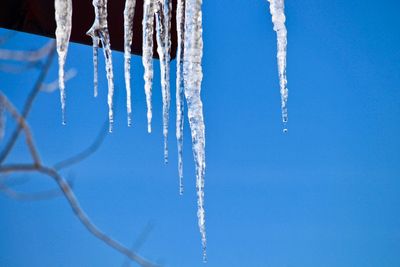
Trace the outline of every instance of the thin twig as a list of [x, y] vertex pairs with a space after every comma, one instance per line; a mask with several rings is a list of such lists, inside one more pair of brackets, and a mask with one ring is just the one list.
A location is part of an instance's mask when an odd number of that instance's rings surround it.
[[[148, 237], [153, 230], [154, 229], [154, 225], [152, 222], [148, 222], [143, 230], [139, 236], [135, 241], [132, 246], [131, 250], [138, 252], [140, 249], [144, 244], [147, 241]], [[126, 257], [122, 265], [122, 267], [130, 267], [130, 259], [127, 257]]]
[[[58, 89], [59, 89], [59, 82], [58, 78], [49, 83], [46, 83], [42, 84], [41, 91], [43, 92], [52, 93]], [[77, 70], [73, 68], [66, 71], [64, 77], [64, 81], [66, 82], [72, 79], [76, 76], [77, 72]]]
[[[31, 193], [19, 192], [10, 187], [4, 183], [0, 184], [0, 191], [1, 191], [7, 196], [13, 199], [20, 201], [40, 201], [47, 200], [62, 196], [63, 195], [59, 188], [47, 190], [46, 191]], [[72, 181], [68, 180], [70, 181], [67, 181], [71, 188], [73, 187]]]
[[3, 72], [14, 74], [19, 74], [26, 71], [30, 69], [35, 69], [33, 68], [39, 69], [41, 68], [43, 63], [41, 61], [38, 61], [34, 62], [28, 62], [21, 64], [0, 64], [0, 71]]
[[92, 144], [84, 150], [73, 156], [72, 156], [53, 165], [53, 168], [58, 171], [62, 169], [64, 169], [82, 161], [97, 151], [103, 142], [108, 132], [108, 121], [104, 122], [102, 127], [98, 133], [98, 134], [96, 138]]
[[17, 122], [20, 128], [21, 128], [25, 131], [26, 142], [29, 148], [30, 153], [35, 164], [39, 165], [40, 163], [40, 157], [38, 152], [35, 147], [32, 134], [28, 125], [24, 118], [21, 116], [17, 110], [8, 99], [5, 95], [0, 92], [0, 95], [1, 101], [0, 101], [5, 109], [6, 109]]
[[23, 62], [23, 61], [28, 62], [34, 62], [39, 61], [45, 57], [50, 54], [53, 48], [53, 42], [55, 41], [49, 41], [47, 44], [38, 49], [34, 51], [19, 51], [4, 49], [0, 49], [0, 59], [3, 60], [11, 60]]

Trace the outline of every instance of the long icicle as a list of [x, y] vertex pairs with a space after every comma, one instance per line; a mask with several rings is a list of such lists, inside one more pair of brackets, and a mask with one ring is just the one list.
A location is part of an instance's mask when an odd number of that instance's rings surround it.
[[200, 229], [203, 251], [203, 260], [206, 261], [206, 234], [205, 221], [204, 198], [205, 153], [205, 130], [201, 97], [201, 84], [203, 75], [201, 62], [203, 51], [202, 26], [202, 13], [201, 8], [202, 4], [202, 0], [186, 0], [185, 13], [185, 38], [184, 61], [184, 79], [185, 87], [184, 91], [188, 108], [188, 115], [192, 138], [192, 143], [196, 169], [196, 185], [198, 200], [198, 211], [197, 211], [199, 230]]
[[127, 116], [127, 120], [128, 126], [131, 126], [131, 120], [132, 122], [131, 115], [132, 111], [131, 104], [131, 77], [130, 73], [131, 65], [131, 47], [133, 36], [133, 23], [136, 1], [137, 0], [126, 0], [125, 4], [124, 15], [124, 70], [126, 89], [126, 96]]
[[143, 35], [142, 56], [142, 60], [144, 68], [145, 91], [146, 96], [147, 110], [148, 132], [151, 133], [152, 108], [151, 97], [152, 99], [152, 93], [153, 71], [153, 43], [154, 21], [154, 0], [145, 0], [143, 10], [143, 20], [142, 24], [143, 28]]
[[165, 22], [165, 63], [165, 88], [166, 96], [164, 102], [166, 107], [164, 112], [163, 110], [163, 117], [164, 149], [164, 159], [166, 164], [168, 161], [168, 145], [167, 147], [168, 141], [167, 137], [168, 135], [169, 121], [170, 99], [171, 101], [170, 86], [170, 64], [171, 58], [170, 54], [171, 50], [171, 34], [172, 0], [163, 0], [163, 7]]
[[184, 116], [183, 117], [184, 109], [184, 91], [183, 68], [184, 44], [184, 33], [185, 9], [184, 0], [178, 0], [177, 3], [176, 19], [177, 35], [177, 57], [176, 84], [176, 133], [178, 152], [178, 163], [179, 185], [179, 192], [182, 196], [184, 190], [183, 177], [183, 138]]
[[156, 8], [156, 30], [157, 50], [159, 57], [160, 63], [161, 81], [161, 85], [163, 108], [163, 124], [164, 146], [164, 160], [166, 164], [168, 161], [168, 129], [169, 119], [170, 97], [169, 70], [169, 55], [166, 55], [169, 53], [168, 48], [168, 29], [169, 25], [168, 18], [164, 15], [168, 16], [168, 12], [164, 12], [166, 8], [170, 8], [168, 4], [166, 5], [158, 0]]
[[285, 24], [286, 17], [284, 11], [284, 0], [268, 0], [270, 3], [270, 12], [272, 16], [273, 28], [277, 35], [277, 57], [278, 67], [280, 86], [281, 99], [282, 119], [284, 126], [283, 132], [287, 132], [286, 126], [288, 119], [287, 102], [288, 98], [288, 94], [286, 72], [286, 66], [287, 44], [287, 30]]
[[[113, 77], [112, 54], [110, 40], [108, 29], [107, 16], [107, 0], [93, 0], [92, 3], [94, 7], [95, 11], [95, 20], [92, 26], [87, 33], [87, 35], [91, 36], [93, 40], [94, 51], [95, 51], [99, 40], [101, 41], [103, 49], [105, 59], [106, 63], [106, 71], [108, 83], [108, 95], [107, 100], [109, 108], [109, 131], [112, 132], [113, 124], [113, 104], [114, 84]], [[95, 66], [97, 63], [97, 57], [96, 59]]]
[[61, 104], [62, 116], [62, 123], [64, 126], [66, 122], [65, 117], [66, 98], [65, 87], [65, 82], [64, 77], [65, 73], [64, 68], [67, 54], [68, 50], [69, 41], [71, 33], [72, 25], [72, 0], [55, 0], [54, 4], [55, 8], [56, 30], [55, 34], [56, 38], [58, 58], [59, 68], [59, 83]]

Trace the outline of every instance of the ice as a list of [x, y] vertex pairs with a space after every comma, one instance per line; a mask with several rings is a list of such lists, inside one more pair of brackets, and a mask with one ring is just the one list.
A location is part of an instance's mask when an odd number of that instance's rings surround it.
[[284, 126], [284, 132], [287, 132], [286, 124], [288, 120], [287, 102], [288, 98], [288, 94], [286, 72], [286, 65], [287, 43], [287, 30], [285, 24], [284, 4], [284, 0], [268, 0], [270, 3], [270, 12], [272, 16], [273, 28], [277, 35], [277, 57], [280, 87], [281, 98], [282, 118]]
[[[109, 119], [109, 131], [112, 132], [113, 122], [113, 102], [114, 86], [113, 77], [112, 54], [110, 40], [108, 29], [107, 16], [107, 0], [93, 0], [92, 3], [94, 7], [95, 11], [95, 20], [92, 26], [87, 33], [88, 35], [92, 37], [93, 41], [95, 71], [96, 73], [97, 59], [97, 48], [100, 39], [102, 45], [106, 64], [106, 69], [108, 84], [108, 93]], [[95, 75], [95, 84], [96, 82], [96, 74]]]
[[94, 76], [94, 97], [97, 97], [98, 93], [98, 54], [99, 38], [94, 36], [92, 37], [93, 45], [93, 56]]
[[127, 116], [128, 126], [131, 126], [131, 115], [132, 111], [131, 104], [131, 78], [130, 74], [131, 64], [131, 47], [133, 36], [133, 23], [136, 1], [137, 0], [126, 0], [125, 4], [124, 15], [124, 70], [126, 89], [126, 96]]
[[183, 64], [184, 82], [185, 87], [184, 91], [188, 109], [188, 115], [192, 138], [192, 143], [196, 169], [196, 185], [198, 200], [198, 209], [197, 213], [198, 217], [198, 223], [201, 235], [203, 251], [203, 258], [206, 262], [206, 235], [205, 222], [204, 199], [204, 186], [205, 164], [205, 128], [204, 123], [202, 102], [200, 98], [202, 77], [203, 77], [201, 63], [203, 51], [202, 28], [202, 13], [201, 8], [202, 4], [202, 0], [186, 0], [185, 13], [185, 40]]
[[184, 111], [184, 102], [183, 104], [184, 96], [183, 64], [184, 48], [184, 24], [185, 18], [184, 14], [185, 10], [184, 0], [178, 0], [177, 3], [176, 19], [177, 31], [177, 56], [176, 87], [176, 134], [178, 150], [178, 163], [179, 185], [179, 191], [182, 196], [184, 190], [183, 177], [183, 141]]
[[55, 0], [54, 4], [55, 6], [56, 32], [55, 31], [56, 38], [58, 58], [59, 68], [59, 83], [61, 103], [62, 115], [62, 124], [66, 124], [65, 118], [66, 94], [65, 92], [64, 69], [72, 27], [72, 0]]
[[153, 53], [153, 43], [154, 21], [154, 15], [155, 9], [153, 0], [145, 0], [143, 10], [143, 20], [142, 24], [143, 28], [143, 35], [142, 56], [142, 60], [144, 68], [145, 93], [146, 95], [147, 110], [148, 132], [151, 133], [152, 108], [151, 97], [152, 99], [152, 93], [153, 71], [153, 59], [152, 61]]
[[164, 160], [166, 164], [168, 161], [168, 130], [169, 120], [170, 98], [169, 67], [170, 63], [169, 48], [169, 26], [170, 22], [169, 13], [169, 1], [162, 2], [158, 1], [156, 4], [156, 30], [157, 50], [159, 57], [160, 62], [161, 82], [162, 97], [163, 107], [163, 124], [164, 146]]

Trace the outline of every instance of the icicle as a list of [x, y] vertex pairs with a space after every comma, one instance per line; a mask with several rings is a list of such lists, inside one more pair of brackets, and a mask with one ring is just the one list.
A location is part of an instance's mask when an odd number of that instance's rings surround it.
[[184, 91], [188, 108], [188, 117], [191, 130], [193, 150], [196, 168], [196, 184], [198, 199], [198, 209], [197, 213], [203, 248], [203, 258], [206, 262], [206, 237], [205, 222], [204, 199], [204, 186], [205, 164], [205, 131], [201, 98], [200, 96], [202, 76], [202, 65], [201, 65], [203, 45], [202, 34], [202, 12], [201, 10], [202, 0], [186, 0], [185, 15], [185, 36], [184, 59], [184, 81], [185, 87]]
[[143, 20], [142, 24], [143, 28], [143, 35], [142, 56], [142, 60], [144, 68], [145, 92], [146, 96], [147, 110], [148, 130], [149, 134], [151, 131], [152, 109], [152, 105], [151, 101], [152, 95], [153, 68], [153, 42], [154, 20], [154, 0], [145, 0], [143, 10]]
[[288, 96], [288, 90], [286, 86], [287, 82], [286, 73], [286, 65], [287, 43], [287, 31], [285, 25], [285, 20], [286, 20], [284, 12], [284, 0], [268, 0], [270, 3], [270, 12], [272, 16], [272, 21], [274, 25], [274, 30], [277, 34], [277, 44], [278, 48], [277, 57], [279, 74], [280, 86], [281, 100], [282, 114], [282, 118], [284, 125], [284, 132], [287, 132], [286, 124], [288, 120], [287, 104]]
[[164, 4], [158, 1], [156, 5], [156, 29], [157, 51], [159, 56], [160, 64], [161, 80], [161, 84], [163, 104], [163, 124], [164, 146], [164, 160], [166, 164], [168, 161], [168, 147], [167, 142], [169, 117], [170, 97], [169, 70], [170, 57], [168, 48], [169, 36], [168, 32], [169, 24], [168, 20], [169, 12], [164, 10], [169, 9], [168, 1]]
[[94, 77], [94, 97], [97, 97], [98, 95], [98, 54], [99, 38], [95, 36], [92, 37], [93, 45], [93, 55]]
[[178, 0], [177, 5], [176, 19], [177, 31], [177, 41], [178, 45], [177, 50], [177, 56], [176, 87], [176, 134], [178, 150], [178, 162], [179, 184], [179, 191], [182, 196], [184, 190], [183, 181], [183, 137], [184, 115], [183, 117], [184, 109], [183, 97], [184, 92], [183, 69], [183, 62], [182, 62], [184, 51], [184, 11], [185, 9], [184, 0]]
[[[94, 23], [87, 33], [87, 35], [91, 36], [93, 40], [94, 58], [95, 72], [96, 73], [97, 59], [97, 48], [99, 40], [101, 41], [103, 49], [105, 59], [106, 63], [106, 69], [108, 84], [108, 95], [109, 117], [109, 131], [112, 132], [113, 120], [113, 101], [114, 85], [113, 78], [112, 55], [109, 32], [108, 33], [107, 12], [107, 0], [93, 0], [92, 3], [94, 7], [95, 11], [95, 19]], [[95, 73], [95, 82], [96, 84], [96, 75]]]
[[71, 33], [72, 25], [72, 0], [55, 0], [54, 4], [55, 6], [55, 17], [57, 26], [55, 34], [56, 36], [57, 48], [59, 67], [59, 83], [61, 103], [62, 115], [62, 124], [65, 124], [65, 104], [66, 96], [65, 92], [64, 69], [69, 41]]
[[165, 163], [169, 162], [168, 161], [168, 152], [167, 141], [169, 122], [170, 98], [171, 100], [170, 89], [170, 64], [171, 58], [170, 54], [171, 50], [171, 30], [172, 8], [172, 0], [164, 0], [163, 5], [164, 9], [165, 27], [166, 34], [165, 35], [165, 51], [166, 49], [165, 56], [165, 87], [166, 87], [165, 91], [167, 95], [164, 99], [165, 107], [166, 105], [165, 112], [163, 110], [164, 140], [164, 153]]
[[127, 116], [128, 126], [131, 126], [131, 84], [130, 82], [131, 78], [130, 74], [131, 64], [131, 47], [133, 35], [133, 23], [136, 1], [137, 0], [126, 0], [125, 4], [124, 15], [124, 66], [126, 90], [126, 94]]

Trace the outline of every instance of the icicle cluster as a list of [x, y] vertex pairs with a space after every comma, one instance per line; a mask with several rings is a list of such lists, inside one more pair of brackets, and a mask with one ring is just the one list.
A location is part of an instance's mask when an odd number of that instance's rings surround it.
[[103, 49], [106, 65], [106, 71], [108, 83], [108, 94], [109, 118], [109, 131], [112, 132], [113, 122], [113, 101], [114, 87], [113, 76], [112, 55], [110, 39], [108, 28], [107, 17], [107, 0], [93, 0], [92, 3], [94, 7], [95, 13], [95, 20], [92, 26], [87, 33], [88, 35], [92, 37], [93, 45], [93, 52], [94, 74], [94, 78], [95, 96], [97, 95], [98, 71], [98, 48], [99, 42], [101, 42]]
[[[179, 193], [183, 194], [183, 149], [184, 99], [186, 99], [196, 170], [196, 182], [198, 210], [197, 214], [202, 243], [204, 260], [206, 260], [206, 240], [204, 198], [205, 155], [205, 129], [201, 97], [203, 41], [202, 36], [202, 0], [177, 0], [176, 20], [177, 28], [177, 44], [176, 97], [176, 133], [178, 153]], [[168, 148], [167, 144], [170, 101], [170, 63], [171, 41], [171, 17], [172, 5], [171, 0], [144, 0], [142, 25], [143, 29], [142, 58], [144, 69], [144, 76], [147, 111], [148, 132], [151, 132], [152, 106], [154, 27], [156, 31], [157, 52], [160, 60], [161, 84], [163, 111], [164, 160], [168, 162]], [[112, 56], [107, 19], [107, 0], [92, 0], [95, 11], [95, 20], [93, 25], [87, 33], [93, 39], [94, 89], [94, 96], [98, 95], [98, 48], [101, 41], [106, 63], [106, 70], [108, 82], [108, 98], [110, 131], [112, 130], [113, 120], [113, 94], [114, 90]], [[288, 119], [287, 106], [288, 92], [286, 74], [286, 61], [287, 31], [285, 25], [284, 0], [268, 0], [270, 4], [270, 11], [274, 28], [277, 34], [277, 56], [280, 85], [282, 117], [285, 133]], [[57, 50], [59, 57], [59, 84], [64, 124], [65, 101], [64, 68], [71, 30], [72, 8], [72, 0], [55, 0]], [[124, 19], [124, 72], [126, 88], [126, 99], [128, 122], [130, 127], [132, 118], [130, 73], [131, 67], [131, 47], [133, 36], [133, 24], [136, 0], [125, 0]], [[0, 136], [4, 127], [0, 104]]]
[[71, 33], [72, 25], [72, 0], [55, 0], [55, 13], [56, 25], [57, 25], [55, 34], [56, 36], [57, 49], [59, 66], [59, 83], [61, 104], [62, 114], [62, 123], [65, 124], [65, 103], [66, 99], [65, 86], [65, 82], [64, 78], [65, 74], [64, 68], [68, 49], [69, 41]]
[[[202, 25], [201, 0], [187, 0], [185, 4], [184, 0], [178, 0], [177, 11], [177, 30], [178, 40], [177, 63], [176, 100], [177, 104], [176, 135], [178, 143], [178, 165], [180, 194], [183, 194], [183, 163], [182, 159], [183, 141], [183, 96], [185, 96], [188, 108], [188, 115], [191, 131], [196, 170], [196, 184], [198, 200], [198, 220], [202, 241], [204, 261], [206, 258], [206, 242], [204, 198], [205, 152], [205, 131], [202, 106], [200, 95], [202, 76], [202, 69], [201, 65], [203, 45], [202, 36]], [[167, 0], [145, 0], [144, 4], [143, 25], [143, 60], [146, 99], [147, 105], [148, 131], [151, 132], [152, 107], [151, 103], [153, 74], [153, 53], [154, 17], [156, 22], [156, 29], [157, 51], [160, 59], [161, 77], [161, 84], [163, 103], [164, 158], [166, 162], [168, 154], [167, 143], [170, 98], [170, 84], [169, 80], [170, 72], [170, 43], [171, 3]]]
[[[196, 169], [196, 182], [198, 210], [197, 214], [203, 249], [203, 256], [206, 261], [206, 239], [204, 201], [205, 149], [205, 130], [201, 98], [202, 66], [201, 66], [203, 50], [202, 29], [202, 14], [201, 10], [202, 0], [178, 0], [176, 17], [178, 44], [177, 54], [176, 107], [177, 114], [176, 123], [176, 135], [178, 147], [179, 192], [183, 194], [183, 162], [182, 158], [183, 144], [183, 127], [184, 99], [186, 99], [189, 123], [191, 131], [193, 151]], [[172, 4], [171, 0], [145, 0], [143, 10], [143, 45], [142, 43], [145, 89], [147, 109], [148, 132], [151, 132], [152, 109], [153, 58], [153, 38], [156, 33], [157, 51], [160, 62], [163, 113], [164, 159], [168, 161], [168, 148], [167, 144], [170, 100], [171, 20]], [[98, 48], [101, 41], [105, 58], [108, 83], [108, 96], [110, 131], [113, 123], [113, 94], [114, 88], [111, 46], [107, 20], [107, 0], [92, 0], [95, 12], [95, 21], [87, 34], [91, 36], [93, 41], [94, 89], [94, 95], [97, 96], [98, 86]], [[59, 77], [62, 107], [64, 111], [65, 105], [64, 78], [64, 65], [71, 28], [72, 0], [55, 0], [57, 27], [56, 35], [60, 66], [60, 73]], [[131, 86], [130, 81], [131, 47], [133, 36], [133, 24], [136, 0], [126, 0], [124, 12], [124, 72], [126, 86], [128, 125], [131, 125]]]
[[284, 11], [284, 0], [268, 0], [270, 3], [270, 12], [272, 16], [273, 28], [277, 35], [277, 50], [278, 48], [277, 56], [279, 76], [280, 85], [281, 101], [282, 114], [282, 118], [284, 125], [284, 132], [288, 131], [287, 130], [286, 125], [288, 118], [287, 106], [288, 94], [286, 72], [286, 65], [287, 43], [287, 30], [285, 24], [286, 17]]

